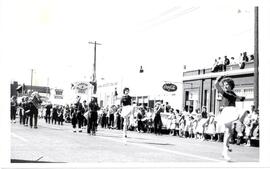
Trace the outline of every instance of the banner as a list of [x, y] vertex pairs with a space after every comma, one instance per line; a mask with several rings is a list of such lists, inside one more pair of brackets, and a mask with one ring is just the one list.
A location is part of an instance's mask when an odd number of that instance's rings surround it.
[[77, 82], [73, 83], [73, 91], [74, 89], [76, 93], [79, 94], [87, 94], [90, 88], [90, 84], [86, 82]]

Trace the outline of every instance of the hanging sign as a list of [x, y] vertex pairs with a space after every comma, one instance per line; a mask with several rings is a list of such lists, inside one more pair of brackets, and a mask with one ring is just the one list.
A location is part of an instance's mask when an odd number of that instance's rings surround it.
[[177, 90], [177, 86], [175, 84], [169, 83], [165, 83], [162, 88], [166, 91], [171, 92], [175, 92]]

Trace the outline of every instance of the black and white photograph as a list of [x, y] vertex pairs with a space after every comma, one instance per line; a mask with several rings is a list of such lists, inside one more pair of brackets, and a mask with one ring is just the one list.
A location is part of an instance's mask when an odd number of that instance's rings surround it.
[[264, 40], [269, 38], [269, 7], [265, 1], [226, 1], [148, 0], [142, 1], [126, 0], [0, 0], [0, 27], [1, 43], [0, 64], [3, 81], [1, 85], [1, 138], [1, 167], [38, 167], [43, 166], [69, 168], [91, 167], [118, 168], [136, 167], [140, 168], [212, 167], [261, 167], [270, 166], [265, 155], [269, 150], [269, 131], [269, 125], [267, 121], [267, 93], [269, 56], [265, 51], [269, 48]]

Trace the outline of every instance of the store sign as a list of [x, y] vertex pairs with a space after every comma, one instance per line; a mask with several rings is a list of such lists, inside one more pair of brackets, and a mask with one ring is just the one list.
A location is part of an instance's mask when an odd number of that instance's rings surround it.
[[169, 83], [165, 83], [162, 88], [166, 91], [171, 92], [175, 92], [177, 90], [177, 86], [175, 84]]
[[63, 89], [55, 89], [55, 93], [54, 98], [57, 99], [63, 99]]
[[55, 95], [54, 98], [57, 99], [63, 99], [63, 96]]

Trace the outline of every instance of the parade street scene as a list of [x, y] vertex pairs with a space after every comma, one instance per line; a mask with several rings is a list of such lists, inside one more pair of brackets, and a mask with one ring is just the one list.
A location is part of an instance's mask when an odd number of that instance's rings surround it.
[[35, 163], [98, 163], [102, 164], [113, 163], [202, 163], [226, 164], [259, 163], [261, 157], [261, 123], [259, 97], [261, 93], [259, 82], [261, 78], [259, 60], [263, 55], [259, 55], [259, 27], [264, 18], [259, 14], [266, 9], [252, 3], [230, 3], [226, 1], [206, 3], [194, 1], [178, 0], [167, 1], [163, 0], [135, 1], [114, 0], [88, 1], [58, 0], [50, 1], [32, 0], [18, 1], [3, 1], [1, 22], [5, 40], [1, 60], [1, 67], [8, 72], [9, 97], [4, 100], [9, 100], [4, 121], [8, 122], [8, 131], [10, 164]]

